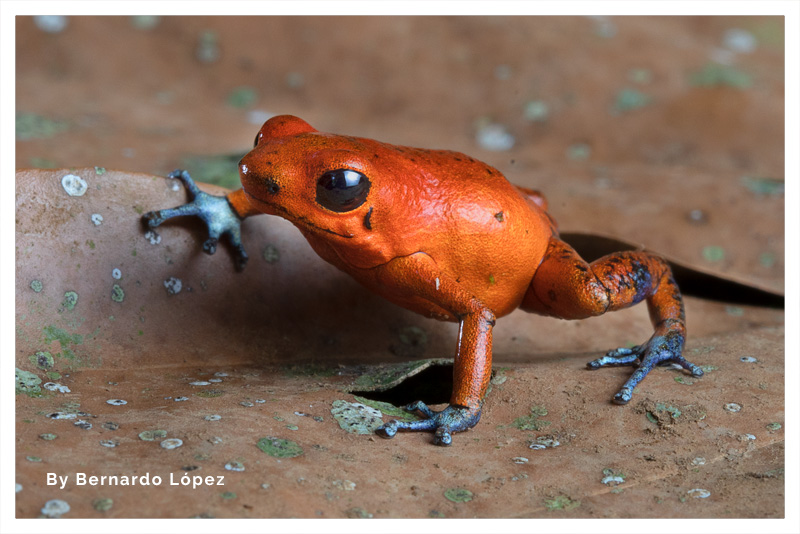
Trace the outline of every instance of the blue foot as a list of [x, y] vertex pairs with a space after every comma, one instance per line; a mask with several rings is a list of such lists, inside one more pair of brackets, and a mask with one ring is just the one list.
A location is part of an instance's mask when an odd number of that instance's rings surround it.
[[226, 236], [234, 250], [234, 257], [236, 269], [240, 272], [246, 265], [248, 258], [241, 241], [241, 219], [234, 211], [225, 197], [210, 195], [200, 190], [193, 181], [186, 170], [176, 170], [169, 174], [169, 178], [176, 178], [182, 181], [190, 197], [190, 202], [175, 208], [146, 212], [142, 217], [149, 228], [155, 228], [170, 218], [185, 216], [196, 216], [203, 220], [207, 227], [209, 236], [202, 246], [204, 252], [208, 254], [214, 254], [221, 236]]
[[612, 403], [622, 405], [626, 404], [631, 400], [634, 389], [655, 366], [676, 363], [685, 369], [691, 372], [692, 376], [699, 377], [704, 374], [700, 367], [687, 361], [681, 354], [685, 338], [679, 333], [671, 330], [662, 335], [654, 335], [647, 343], [631, 348], [620, 348], [610, 351], [600, 358], [587, 363], [587, 367], [594, 370], [602, 367], [623, 366], [630, 366], [636, 368], [620, 390], [613, 396]]
[[376, 430], [377, 434], [385, 438], [392, 438], [399, 431], [434, 431], [434, 444], [442, 446], [448, 446], [452, 444], [452, 433], [463, 431], [475, 426], [480, 418], [480, 409], [470, 409], [465, 407], [450, 405], [440, 412], [435, 412], [422, 402], [418, 401], [405, 407], [406, 411], [417, 411], [423, 414], [425, 419], [408, 422], [393, 420], [383, 425]]

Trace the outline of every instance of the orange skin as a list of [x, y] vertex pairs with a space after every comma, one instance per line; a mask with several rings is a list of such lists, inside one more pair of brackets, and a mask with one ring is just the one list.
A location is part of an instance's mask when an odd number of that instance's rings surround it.
[[[496, 319], [517, 309], [567, 319], [586, 318], [647, 300], [655, 332], [649, 343], [633, 349], [617, 349], [589, 365], [593, 368], [605, 365], [640, 365], [647, 369], [618, 392], [615, 402], [626, 404], [635, 385], [656, 362], [674, 360], [698, 376], [703, 372], [679, 356], [685, 333], [682, 299], [664, 259], [642, 252], [615, 253], [587, 265], [570, 246], [559, 239], [555, 223], [546, 211], [547, 203], [539, 193], [511, 185], [498, 170], [458, 152], [401, 147], [361, 138], [321, 133], [296, 116], [277, 116], [266, 122], [258, 133], [255, 148], [240, 161], [241, 188], [227, 195], [228, 202], [240, 219], [262, 213], [281, 216], [295, 224], [320, 256], [376, 293], [405, 308], [441, 320], [461, 322], [454, 366], [454, 386], [448, 410], [435, 413], [421, 403], [410, 406], [427, 416], [428, 423], [389, 423], [378, 430], [381, 435], [391, 438], [397, 430], [435, 430], [437, 444], [449, 445], [451, 433], [465, 430], [478, 422], [491, 373], [492, 328]], [[330, 195], [344, 193], [346, 206], [339, 207], [318, 184], [325, 172], [355, 170], [363, 177], [359, 186], [343, 186]], [[650, 351], [669, 355], [650, 361], [646, 359]]]

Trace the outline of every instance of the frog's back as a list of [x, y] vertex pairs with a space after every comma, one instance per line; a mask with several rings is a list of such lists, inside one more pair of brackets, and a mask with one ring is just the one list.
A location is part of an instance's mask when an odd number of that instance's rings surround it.
[[413, 163], [397, 175], [398, 189], [395, 194], [395, 208], [403, 213], [400, 219], [407, 222], [403, 242], [419, 245], [414, 252], [424, 252], [433, 258], [440, 268], [492, 309], [497, 316], [505, 315], [518, 307], [545, 252], [554, 230], [553, 222], [533, 192], [513, 186], [497, 169], [461, 153], [448, 151], [393, 147], [402, 156], [401, 161]]

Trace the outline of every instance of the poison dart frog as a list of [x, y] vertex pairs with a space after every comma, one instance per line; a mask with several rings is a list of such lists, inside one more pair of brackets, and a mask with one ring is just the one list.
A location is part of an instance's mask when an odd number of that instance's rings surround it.
[[368, 139], [320, 132], [298, 117], [284, 115], [271, 118], [258, 131], [253, 149], [238, 163], [242, 187], [222, 197], [200, 192], [186, 171], [176, 171], [169, 176], [182, 180], [193, 201], [185, 205], [144, 214], [146, 225], [153, 228], [173, 217], [193, 215], [205, 220], [210, 234], [202, 249], [213, 255], [220, 237], [226, 235], [233, 247], [238, 270], [248, 261], [240, 236], [240, 222], [250, 216], [263, 213], [280, 216], [295, 224], [317, 254], [387, 300], [428, 317], [460, 323], [454, 363], [453, 389], [448, 407], [436, 412], [419, 400], [405, 408], [422, 414], [422, 419], [410, 422], [392, 420], [377, 429], [377, 434], [391, 439], [398, 431], [432, 431], [437, 445], [451, 445], [453, 434], [477, 425], [491, 375], [492, 330], [496, 320], [518, 308], [534, 313], [571, 320], [596, 316], [646, 301], [654, 329], [653, 337], [639, 346], [615, 349], [586, 365], [591, 369], [612, 366], [631, 366], [635, 369], [611, 402], [628, 404], [636, 385], [658, 364], [675, 363], [699, 378], [704, 371], [682, 357], [685, 334], [685, 316], [680, 291], [664, 258], [642, 251], [615, 252], [587, 264], [559, 235], [555, 220], [548, 214], [546, 200], [539, 192], [512, 185], [497, 169], [458, 152], [397, 146]]

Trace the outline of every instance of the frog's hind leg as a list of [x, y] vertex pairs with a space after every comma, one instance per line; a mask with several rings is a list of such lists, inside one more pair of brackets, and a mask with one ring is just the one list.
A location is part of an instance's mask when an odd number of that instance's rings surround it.
[[547, 252], [528, 289], [521, 306], [526, 311], [567, 319], [581, 319], [628, 307], [646, 299], [651, 321], [655, 330], [651, 338], [643, 344], [632, 348], [620, 348], [610, 351], [606, 355], [587, 364], [591, 370], [607, 366], [631, 366], [637, 368], [612, 400], [615, 404], [625, 404], [630, 401], [634, 387], [658, 364], [676, 363], [696, 376], [702, 376], [703, 370], [681, 357], [686, 334], [684, 309], [680, 292], [666, 261], [658, 256], [646, 252], [634, 251], [610, 254], [590, 263], [583, 260], [571, 246], [556, 238], [551, 238]]

